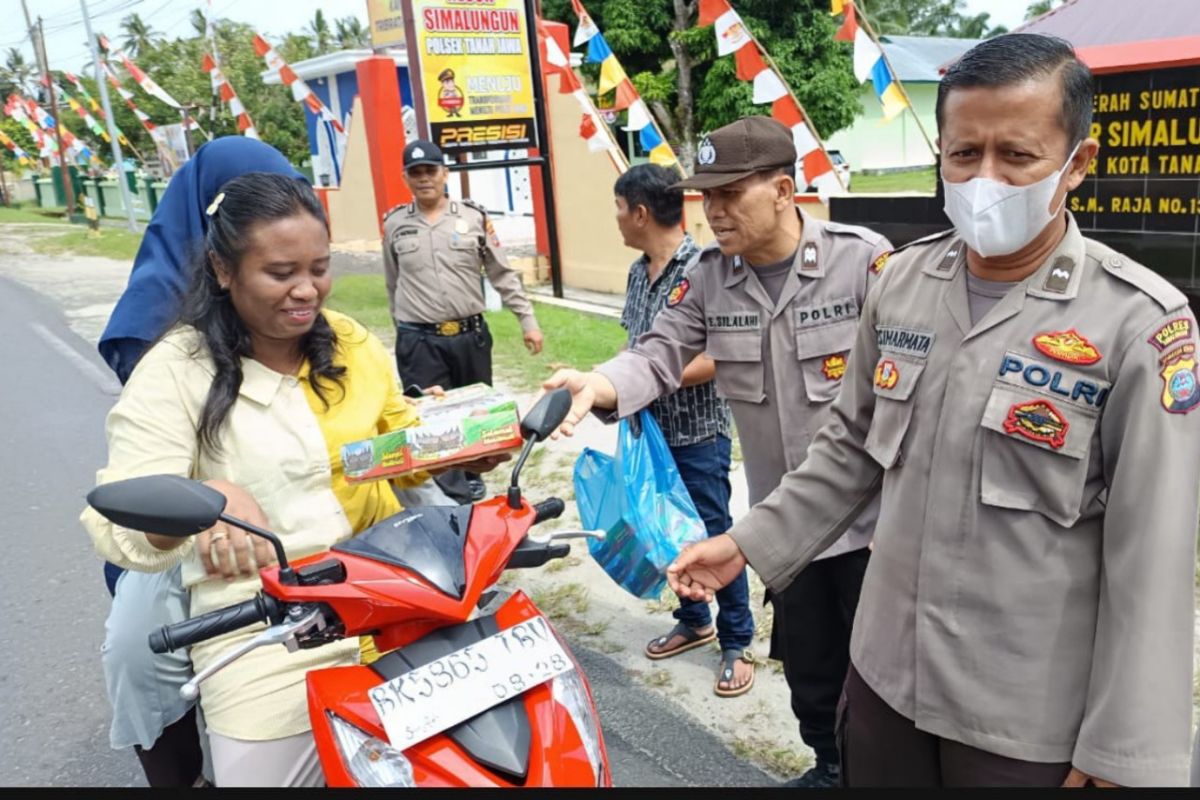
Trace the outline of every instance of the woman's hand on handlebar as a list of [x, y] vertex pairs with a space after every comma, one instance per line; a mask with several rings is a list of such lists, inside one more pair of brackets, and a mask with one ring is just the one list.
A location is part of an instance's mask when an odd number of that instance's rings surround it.
[[[197, 536], [196, 547], [207, 575], [211, 577], [223, 576], [228, 582], [240, 576], [254, 576], [260, 568], [275, 562], [275, 553], [271, 543], [219, 520], [215, 526]], [[256, 500], [243, 488], [224, 480], [208, 480], [205, 484], [221, 492], [228, 499], [225, 512], [229, 515], [264, 529], [269, 529], [269, 522]], [[251, 560], [251, 550], [255, 556]]]

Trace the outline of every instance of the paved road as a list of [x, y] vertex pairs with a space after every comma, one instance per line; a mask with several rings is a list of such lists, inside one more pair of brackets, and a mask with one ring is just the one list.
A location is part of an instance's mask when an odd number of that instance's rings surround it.
[[[107, 745], [108, 709], [98, 654], [109, 603], [99, 564], [77, 518], [105, 453], [103, 422], [118, 388], [91, 346], [70, 331], [56, 307], [40, 295], [0, 277], [0, 362], [6, 366], [0, 397], [0, 527], [7, 545], [0, 575], [0, 641], [9, 642], [0, 649], [0, 785], [139, 786], [145, 783], [132, 753], [111, 751]], [[728, 785], [770, 785], [768, 776], [736, 759], [723, 744], [670, 703], [635, 685], [617, 663], [596, 651], [576, 650], [593, 684], [617, 784], [629, 786]]]

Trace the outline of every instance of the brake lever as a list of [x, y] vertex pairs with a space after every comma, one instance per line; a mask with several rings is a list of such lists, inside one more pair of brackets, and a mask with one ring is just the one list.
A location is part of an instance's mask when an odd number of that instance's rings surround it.
[[549, 542], [561, 539], [594, 539], [598, 541], [603, 541], [606, 537], [606, 532], [602, 530], [564, 530], [551, 532], [547, 540]]
[[273, 644], [284, 644], [290, 652], [295, 652], [299, 647], [296, 637], [300, 634], [306, 634], [314, 630], [320, 631], [326, 627], [326, 620], [318, 607], [305, 614], [300, 608], [294, 607], [282, 623], [268, 627], [251, 640], [225, 651], [212, 663], [198, 673], [179, 689], [180, 698], [191, 701], [198, 697], [200, 684], [225, 667], [257, 648]]

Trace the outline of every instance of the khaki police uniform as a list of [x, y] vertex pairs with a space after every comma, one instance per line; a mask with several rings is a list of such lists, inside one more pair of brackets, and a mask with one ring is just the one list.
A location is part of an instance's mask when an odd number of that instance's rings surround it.
[[[523, 332], [539, 329], [530, 300], [525, 295], [519, 274], [511, 268], [485, 210], [468, 200], [450, 202], [435, 222], [425, 219], [415, 202], [391, 209], [384, 217], [383, 255], [390, 313], [397, 326], [396, 357], [401, 382], [407, 387], [425, 388], [436, 385], [449, 389], [480, 382], [492, 384], [492, 337], [483, 316], [485, 301], [481, 278], [485, 273], [505, 304], [519, 319]], [[454, 470], [438, 476], [437, 483], [453, 500], [470, 503], [482, 487], [477, 478]], [[478, 484], [474, 492], [466, 481], [473, 480]]]
[[[1069, 762], [1086, 773], [1125, 785], [1186, 784], [1192, 701], [1193, 593], [1200, 457], [1200, 388], [1197, 384], [1197, 328], [1184, 296], [1158, 275], [1082, 235], [1070, 217], [1067, 236], [1044, 264], [972, 325], [966, 288], [965, 246], [950, 233], [916, 243], [893, 254], [864, 309], [843, 387], [805, 462], [731, 530], [734, 540], [770, 588], [782, 590], [883, 492], [873, 551], [854, 625], [851, 652], [855, 671], [886, 704], [928, 733], [1010, 758], [1038, 762]], [[854, 751], [844, 754], [853, 784]]]
[[[597, 368], [615, 386], [621, 418], [678, 389], [684, 367], [702, 351], [715, 361], [717, 393], [729, 401], [741, 444], [751, 503], [759, 502], [775, 489], [783, 475], [803, 463], [812, 437], [828, 418], [828, 408], [840, 389], [869, 284], [890, 244], [881, 236], [864, 228], [822, 221], [797, 208], [803, 228], [793, 267], [775, 304], [753, 271], [740, 257], [725, 257], [714, 244], [705, 249], [677, 287], [649, 333], [639, 338], [631, 348]], [[848, 661], [849, 627], [876, 516], [875, 506], [859, 513], [842, 536], [830, 541], [818, 557], [832, 561], [790, 587], [776, 586], [772, 656], [783, 659], [803, 737], [822, 757], [836, 759], [833, 731], [834, 712]], [[854, 568], [831, 557], [856, 553]], [[764, 361], [764, 348], [769, 346], [770, 360]]]

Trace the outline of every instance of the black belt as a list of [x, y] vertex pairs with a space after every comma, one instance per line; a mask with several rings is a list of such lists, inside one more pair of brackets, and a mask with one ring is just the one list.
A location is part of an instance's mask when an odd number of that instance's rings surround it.
[[453, 320], [437, 323], [398, 322], [397, 327], [402, 330], [407, 330], [425, 333], [433, 333], [440, 336], [453, 336], [482, 329], [484, 322], [482, 314], [478, 314], [471, 317], [459, 320]]

